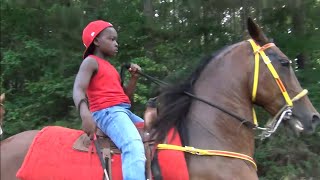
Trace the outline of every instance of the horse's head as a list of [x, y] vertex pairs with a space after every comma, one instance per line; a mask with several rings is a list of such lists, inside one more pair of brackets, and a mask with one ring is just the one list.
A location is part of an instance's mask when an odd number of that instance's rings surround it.
[[[255, 103], [263, 107], [271, 114], [275, 115], [285, 106], [292, 108], [292, 116], [287, 121], [296, 133], [303, 132], [308, 132], [306, 133], [314, 132], [316, 126], [320, 121], [320, 115], [313, 106], [306, 94], [307, 91], [302, 89], [297, 79], [291, 66], [291, 61], [281, 50], [268, 40], [260, 28], [249, 18], [248, 21], [248, 30], [250, 35], [258, 46], [256, 52], [258, 51], [260, 55], [260, 69], [258, 73], [257, 88], [255, 99]], [[264, 52], [270, 59], [270, 65], [268, 65], [268, 60], [264, 61], [263, 56]], [[274, 67], [267, 67], [271, 65]], [[254, 77], [252, 84], [254, 83]], [[253, 85], [252, 89], [255, 89]]]
[[1, 94], [0, 99], [0, 136], [2, 133], [2, 128], [1, 128], [5, 112], [4, 106], [3, 102], [4, 103], [5, 98], [5, 94], [3, 94], [5, 93]]

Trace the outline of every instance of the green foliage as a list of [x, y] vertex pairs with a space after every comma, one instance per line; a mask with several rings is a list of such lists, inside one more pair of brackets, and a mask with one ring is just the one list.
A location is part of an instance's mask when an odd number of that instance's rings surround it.
[[[303, 87], [309, 89], [309, 97], [316, 109], [320, 110], [320, 23], [319, 18], [320, 2], [316, 0], [296, 1], [280, 0], [269, 0], [255, 1], [251, 0], [237, 1], [230, 0], [220, 1], [213, 0], [209, 1], [151, 1], [154, 7], [145, 7], [143, 1], [96, 0], [70, 1], [71, 0], [45, 1], [1, 0], [1, 19], [0, 23], [1, 35], [0, 45], [1, 71], [1, 92], [6, 92], [6, 113], [4, 125], [5, 137], [30, 129], [39, 129], [48, 125], [57, 125], [80, 129], [81, 123], [73, 104], [72, 95], [73, 82], [82, 59], [83, 48], [81, 38], [82, 30], [88, 22], [98, 19], [108, 20], [113, 23], [119, 34], [119, 47], [120, 51], [117, 57], [110, 59], [111, 63], [117, 67], [126, 62], [137, 63], [143, 68], [143, 72], [154, 77], [167, 82], [175, 83], [184, 80], [193, 70], [202, 58], [227, 45], [245, 39], [245, 17], [250, 16], [256, 19], [268, 36], [273, 38], [278, 47], [294, 62], [298, 54], [304, 54], [306, 57], [304, 69], [297, 69], [296, 74]], [[320, 152], [319, 133], [305, 137], [295, 138], [282, 127], [279, 132], [270, 139], [265, 141], [256, 141], [256, 157], [259, 169], [258, 173], [261, 179], [320, 179]], [[142, 77], [139, 81], [134, 99], [133, 109], [138, 114], [142, 116], [147, 99], [156, 95], [158, 86]], [[265, 112], [257, 111], [263, 125], [267, 116]], [[129, 78], [127, 72], [126, 83]], [[152, 15], [147, 13], [149, 9]]]
[[319, 133], [312, 136], [305, 137], [295, 138], [292, 132], [286, 131], [282, 127], [279, 132], [269, 139], [265, 141], [258, 141], [256, 145], [257, 147], [255, 157], [258, 163], [259, 169], [259, 174], [262, 179], [299, 179], [308, 177], [319, 178], [320, 176], [320, 167], [319, 162], [320, 158], [319, 153], [319, 144], [318, 144], [311, 141], [319, 138]]

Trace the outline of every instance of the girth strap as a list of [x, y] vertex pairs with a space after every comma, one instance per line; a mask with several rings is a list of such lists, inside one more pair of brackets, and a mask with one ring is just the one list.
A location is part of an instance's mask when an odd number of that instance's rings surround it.
[[185, 147], [175, 145], [165, 144], [158, 144], [157, 148], [160, 149], [165, 149], [181, 151], [189, 153], [196, 155], [207, 156], [221, 156], [235, 158], [244, 160], [250, 162], [255, 168], [257, 171], [257, 166], [253, 158], [247, 155], [239, 153], [227, 151], [217, 150], [210, 150], [198, 149], [193, 147], [187, 146], [183, 146]]

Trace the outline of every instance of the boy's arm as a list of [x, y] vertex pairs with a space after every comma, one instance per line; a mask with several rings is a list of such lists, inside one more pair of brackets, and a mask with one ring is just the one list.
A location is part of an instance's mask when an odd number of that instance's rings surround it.
[[90, 138], [93, 138], [96, 128], [95, 122], [93, 120], [91, 113], [90, 113], [86, 98], [86, 91], [90, 82], [92, 75], [97, 71], [98, 67], [98, 66], [97, 62], [93, 59], [89, 57], [84, 60], [83, 61], [76, 76], [73, 89], [73, 98], [75, 105], [79, 112], [82, 120], [82, 124], [83, 130], [87, 133]]
[[131, 78], [128, 83], [127, 87], [124, 87], [125, 94], [131, 99], [132, 99], [136, 86], [139, 76], [138, 72], [141, 71], [141, 67], [136, 64], [131, 64], [131, 67], [128, 69], [131, 74]]
[[138, 79], [138, 77], [135, 77], [133, 75], [128, 83], [127, 87], [124, 87], [125, 94], [131, 99], [132, 99], [136, 86]]

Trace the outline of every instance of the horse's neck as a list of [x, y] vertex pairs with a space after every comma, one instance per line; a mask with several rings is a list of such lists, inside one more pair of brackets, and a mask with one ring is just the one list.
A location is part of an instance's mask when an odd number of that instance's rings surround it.
[[[226, 55], [222, 53], [223, 59], [216, 59], [209, 63], [195, 84], [194, 91], [196, 95], [205, 99], [239, 116], [248, 120], [252, 120], [252, 106], [249, 89], [249, 75], [248, 70], [252, 65], [249, 61], [248, 57], [238, 55], [247, 53], [246, 52], [236, 53], [242, 49], [235, 47], [230, 47], [234, 49], [229, 52], [225, 50]], [[196, 135], [190, 135], [189, 139], [192, 146], [196, 146], [191, 143], [194, 143], [205, 148], [229, 150], [249, 154], [253, 154], [254, 146], [253, 131], [240, 123], [240, 121], [221, 111], [202, 102], [194, 100], [190, 108], [190, 111], [188, 115], [188, 129], [193, 132], [197, 132]], [[202, 137], [208, 141], [197, 141], [196, 139]]]

